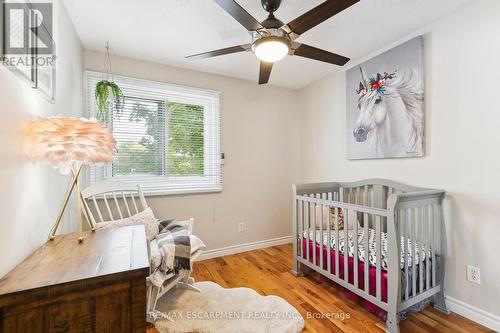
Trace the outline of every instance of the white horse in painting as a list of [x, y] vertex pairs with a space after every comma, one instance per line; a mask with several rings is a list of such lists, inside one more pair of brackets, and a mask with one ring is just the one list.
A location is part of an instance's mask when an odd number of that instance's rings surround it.
[[353, 132], [354, 137], [357, 142], [366, 144], [366, 152], [376, 158], [418, 156], [422, 156], [423, 118], [423, 81], [421, 76], [416, 70], [408, 69], [397, 71], [391, 74], [385, 73], [369, 79], [360, 66], [362, 80], [358, 89], [359, 99], [358, 104], [359, 114]]

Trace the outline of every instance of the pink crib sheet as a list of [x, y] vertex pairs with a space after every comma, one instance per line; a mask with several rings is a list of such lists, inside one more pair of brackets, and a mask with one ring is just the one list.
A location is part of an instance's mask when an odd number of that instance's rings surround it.
[[[360, 303], [364, 301], [364, 307], [370, 312], [380, 317], [385, 319], [386, 315], [386, 312], [371, 302], [364, 300], [354, 293], [346, 289], [345, 290], [346, 296], [353, 301]], [[369, 280], [369, 294], [376, 297], [376, 275], [377, 271], [375, 267], [369, 265], [369, 270], [368, 274]], [[381, 297], [383, 302], [387, 302], [387, 271], [381, 269]], [[358, 261], [358, 288], [363, 289], [364, 291], [365, 278], [364, 274], [365, 264], [363, 261]], [[348, 259], [348, 282], [354, 286], [354, 259], [350, 256]], [[339, 253], [339, 275], [342, 280], [344, 277], [344, 257], [343, 253]], [[330, 273], [334, 274], [335, 270], [336, 251], [334, 249], [330, 249], [331, 253], [331, 266]], [[328, 252], [327, 254], [328, 248], [323, 245], [323, 268], [327, 271]], [[316, 265], [320, 265], [320, 245], [316, 244], [315, 248], [316, 254]], [[309, 261], [313, 263], [313, 240], [309, 240], [309, 251], [310, 257]], [[306, 244], [307, 246], [307, 239], [302, 239], [304, 252], [302, 255], [304, 259], [307, 259]]]

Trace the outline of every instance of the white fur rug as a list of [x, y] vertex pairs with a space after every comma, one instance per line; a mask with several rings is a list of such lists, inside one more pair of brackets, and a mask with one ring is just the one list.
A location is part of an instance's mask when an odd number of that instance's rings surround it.
[[184, 289], [173, 289], [158, 301], [156, 321], [153, 323], [159, 332], [164, 333], [197, 332], [204, 333], [294, 333], [301, 332], [304, 327], [304, 320], [300, 314], [295, 308], [282, 298], [277, 296], [262, 296], [252, 289], [246, 288], [238, 288], [226, 289], [213, 282], [199, 282], [194, 285], [200, 289], [201, 293]]

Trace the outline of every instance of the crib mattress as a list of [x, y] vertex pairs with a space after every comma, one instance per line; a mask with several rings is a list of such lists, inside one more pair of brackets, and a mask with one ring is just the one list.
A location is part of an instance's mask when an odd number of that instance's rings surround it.
[[[411, 240], [408, 238], [407, 250], [408, 250], [406, 255], [408, 267], [412, 267], [412, 264], [419, 265], [417, 264], [426, 260], [426, 246], [416, 241], [416, 250], [415, 256], [413, 256], [414, 248]], [[368, 259], [371, 266], [377, 266], [376, 245], [376, 233], [375, 229], [369, 228], [368, 245]], [[387, 259], [388, 252], [387, 233], [381, 231], [381, 269], [387, 270], [388, 266]], [[364, 228], [358, 228], [358, 260], [364, 263], [366, 255], [364, 236], [365, 233]], [[354, 230], [348, 230], [348, 253], [349, 257], [354, 257], [355, 246], [354, 245]], [[323, 230], [321, 238], [321, 231], [316, 229], [316, 243], [319, 244], [322, 238], [323, 246], [328, 247], [328, 230]], [[344, 253], [345, 245], [345, 239], [344, 230], [339, 230], [339, 253]], [[404, 246], [404, 237], [401, 237], [401, 249], [400, 266], [402, 270], [405, 265], [405, 256], [403, 252]], [[331, 239], [330, 248], [336, 251], [335, 231], [331, 230], [330, 235]], [[314, 230], [309, 230], [309, 238], [312, 242], [314, 235]], [[305, 229], [302, 237], [306, 238], [307, 234]]]

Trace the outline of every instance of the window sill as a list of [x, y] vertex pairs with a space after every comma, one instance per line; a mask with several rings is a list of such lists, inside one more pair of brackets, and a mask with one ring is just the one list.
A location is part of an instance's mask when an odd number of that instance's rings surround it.
[[223, 191], [223, 186], [218, 188], [204, 189], [203, 188], [193, 189], [186, 189], [164, 190], [149, 190], [143, 189], [144, 197], [165, 196], [184, 196], [191, 195], [206, 194], [219, 193]]

